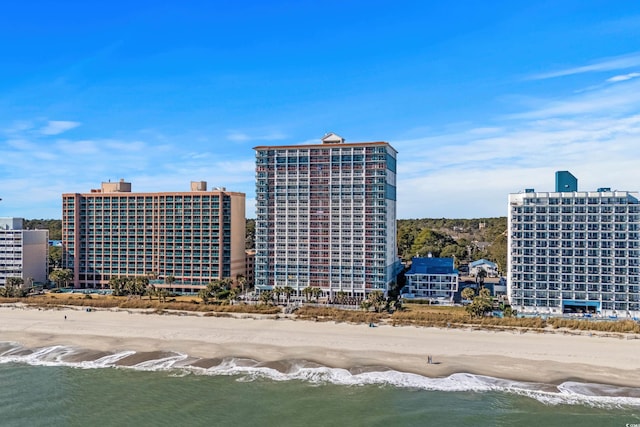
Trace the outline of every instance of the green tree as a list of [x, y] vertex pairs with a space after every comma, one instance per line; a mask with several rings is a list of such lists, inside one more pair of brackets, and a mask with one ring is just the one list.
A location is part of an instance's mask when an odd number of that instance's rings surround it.
[[24, 280], [20, 277], [7, 277], [5, 287], [1, 288], [2, 292], [0, 296], [10, 297], [17, 298], [23, 297], [27, 295], [27, 290], [24, 285]]
[[512, 310], [514, 309], [509, 305], [508, 305], [503, 308], [503, 316], [506, 317], [515, 317], [517, 314], [516, 310]]
[[142, 298], [146, 291], [149, 286], [149, 278], [146, 276], [138, 276], [134, 278], [133, 279], [133, 291], [134, 289], [133, 295], [138, 295], [141, 300]]
[[248, 219], [246, 220], [245, 243], [245, 248], [248, 249], [253, 249], [255, 246], [255, 219]]
[[238, 274], [236, 277], [236, 282], [240, 288], [241, 292], [241, 294], [244, 294], [245, 292], [245, 288], [247, 281], [246, 277], [242, 274]]
[[466, 307], [467, 312], [473, 317], [482, 317], [487, 313], [492, 311], [493, 307], [493, 302], [489, 290], [483, 287], [480, 291], [478, 296], [474, 298], [472, 303]]
[[280, 295], [282, 295], [284, 291], [283, 287], [277, 286], [275, 287], [274, 287], [272, 292], [275, 297], [276, 301], [276, 305], [280, 303]]
[[466, 300], [473, 300], [475, 296], [475, 290], [470, 287], [465, 287], [462, 291], [461, 293], [461, 297]]
[[486, 276], [487, 278], [487, 274], [486, 270], [482, 269], [480, 269], [477, 274], [476, 279], [476, 284], [477, 282], [481, 290], [484, 286]]
[[273, 299], [274, 295], [273, 291], [267, 290], [265, 290], [260, 293], [260, 301], [264, 304], [269, 304], [269, 305], [273, 303]]
[[209, 304], [209, 303], [211, 296], [209, 289], [205, 287], [199, 290], [198, 295], [202, 300], [205, 305]]
[[48, 253], [48, 259], [49, 271], [52, 272], [53, 270], [62, 266], [62, 247], [58, 246], [50, 246]]
[[71, 270], [65, 269], [56, 269], [49, 274], [49, 280], [54, 282], [55, 286], [59, 288], [66, 287], [73, 278], [73, 274]]
[[171, 294], [170, 293], [167, 289], [163, 288], [162, 288], [158, 290], [158, 295], [159, 301], [164, 303]]
[[146, 289], [146, 293], [149, 297], [150, 302], [154, 296], [157, 296], [158, 290], [153, 284], [149, 284]]
[[317, 287], [312, 287], [311, 290], [311, 294], [317, 304], [319, 298], [322, 294], [322, 292], [321, 288]]
[[291, 297], [295, 291], [292, 286], [285, 286], [282, 290], [283, 293], [286, 299], [286, 304], [288, 305]]
[[22, 226], [26, 229], [41, 229], [39, 230], [47, 229], [49, 232], [49, 239], [54, 240], [62, 240], [62, 221], [55, 219], [25, 219]]
[[126, 278], [116, 276], [112, 276], [109, 281], [109, 286], [112, 291], [112, 295], [117, 296], [121, 296], [126, 294]]
[[10, 287], [19, 287], [23, 285], [24, 284], [24, 280], [20, 277], [7, 277], [6, 281], [6, 285]]
[[500, 234], [498, 234], [489, 249], [489, 258], [493, 261], [498, 265], [498, 270], [500, 274], [504, 274], [507, 264], [507, 236], [504, 232]]
[[310, 298], [311, 300], [312, 294], [313, 292], [311, 287], [309, 285], [302, 290], [302, 293], [305, 299], [305, 302], [309, 302]]
[[340, 291], [336, 293], [336, 299], [337, 303], [342, 305], [346, 304], [346, 302], [348, 297], [347, 293], [343, 291]]
[[368, 299], [374, 309], [375, 312], [381, 312], [384, 305], [385, 305], [386, 301], [383, 292], [379, 290], [374, 290], [376, 291], [372, 291], [368, 296]]

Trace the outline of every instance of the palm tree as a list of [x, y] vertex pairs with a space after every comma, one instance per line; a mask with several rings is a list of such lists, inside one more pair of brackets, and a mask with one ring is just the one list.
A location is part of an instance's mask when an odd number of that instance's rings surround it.
[[120, 296], [124, 294], [125, 292], [126, 279], [122, 277], [114, 276], [112, 276], [109, 281], [109, 286], [112, 291], [113, 296]]
[[20, 277], [8, 277], [6, 280], [6, 284], [4, 290], [5, 296], [10, 297], [21, 297], [26, 296], [27, 292], [23, 285], [24, 285], [24, 280]]
[[493, 305], [489, 289], [484, 288], [480, 290], [478, 297], [474, 298], [472, 304], [468, 305], [465, 309], [474, 317], [482, 317], [486, 313], [492, 311]]
[[166, 276], [164, 280], [165, 284], [169, 285], [170, 287], [175, 281], [175, 277], [171, 275], [167, 276]]
[[322, 293], [322, 290], [318, 287], [312, 287], [311, 289], [311, 293], [317, 304], [319, 298]]
[[49, 274], [49, 280], [55, 283], [55, 286], [59, 288], [66, 287], [70, 281], [73, 277], [71, 270], [65, 269], [56, 269]]
[[472, 300], [475, 296], [475, 291], [470, 287], [466, 287], [462, 290], [461, 295], [461, 297], [466, 300]]
[[487, 276], [487, 271], [481, 268], [477, 275], [476, 280], [479, 285], [479, 288], [483, 288], [484, 287], [485, 279]]
[[149, 284], [146, 289], [146, 293], [149, 297], [150, 302], [151, 301], [153, 296], [157, 296], [157, 290], [158, 290], [153, 284]]
[[206, 305], [209, 303], [210, 293], [208, 287], [199, 290], [198, 295], [202, 300], [205, 305]]
[[385, 303], [385, 298], [383, 292], [379, 290], [376, 290], [370, 293], [368, 298], [371, 304], [376, 312], [380, 312], [384, 303]]
[[371, 303], [368, 299], [366, 299], [361, 302], [360, 307], [361, 309], [362, 307], [363, 311], [369, 311], [369, 308], [370, 310], [372, 304]]
[[166, 302], [167, 297], [170, 295], [170, 292], [166, 289], [163, 288], [158, 291], [158, 297], [160, 302]]
[[229, 290], [228, 298], [228, 301], [232, 303], [232, 302], [237, 300], [240, 293], [240, 288], [236, 287], [234, 287]]
[[133, 283], [134, 295], [138, 295], [141, 300], [143, 298], [142, 297], [146, 291], [149, 285], [149, 278], [146, 276], [138, 276], [133, 279]]
[[286, 302], [287, 306], [289, 304], [291, 295], [295, 292], [292, 286], [285, 286], [282, 291], [286, 298]]
[[273, 298], [274, 294], [273, 291], [267, 290], [260, 292], [260, 301], [265, 304], [270, 304], [273, 302]]
[[278, 304], [280, 303], [280, 296], [283, 292], [284, 291], [282, 287], [277, 286], [273, 288], [273, 295], [275, 295], [277, 305]]
[[239, 286], [240, 286], [241, 290], [241, 294], [244, 294], [245, 290], [245, 286], [247, 282], [247, 280], [245, 276], [241, 274], [238, 274], [236, 277], [236, 281]]
[[305, 298], [305, 302], [309, 302], [310, 297], [311, 298], [312, 293], [312, 289], [309, 285], [302, 290], [302, 293]]

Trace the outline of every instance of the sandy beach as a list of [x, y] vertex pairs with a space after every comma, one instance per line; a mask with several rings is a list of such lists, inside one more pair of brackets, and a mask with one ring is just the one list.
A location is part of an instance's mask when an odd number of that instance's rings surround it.
[[[88, 312], [83, 309], [44, 310], [4, 306], [0, 308], [0, 341], [16, 342], [31, 348], [55, 345], [71, 346], [101, 354], [127, 350], [142, 352], [180, 352], [193, 357], [196, 364], [227, 357], [249, 358], [276, 366], [295, 360], [305, 360], [327, 366], [356, 370], [388, 368], [433, 377], [444, 377], [454, 373], [469, 373], [516, 380], [557, 384], [570, 380], [634, 387], [640, 386], [640, 340], [633, 337], [612, 337], [584, 334], [499, 332], [482, 330], [354, 325], [341, 323], [265, 318], [248, 314], [240, 318], [206, 317], [199, 315], [162, 315], [139, 312], [100, 310]], [[435, 363], [427, 364], [429, 354]]]

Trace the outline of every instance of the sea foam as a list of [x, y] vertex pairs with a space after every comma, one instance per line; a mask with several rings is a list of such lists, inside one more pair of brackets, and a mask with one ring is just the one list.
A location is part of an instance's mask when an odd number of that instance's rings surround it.
[[398, 371], [385, 368], [357, 367], [353, 369], [333, 368], [302, 360], [293, 360], [270, 363], [262, 363], [251, 359], [230, 357], [222, 359], [219, 364], [206, 368], [198, 367], [190, 363], [198, 360], [185, 354], [170, 353], [129, 365], [123, 364], [123, 360], [136, 355], [135, 351], [123, 351], [90, 360], [78, 360], [83, 350], [62, 346], [52, 346], [33, 349], [26, 348], [16, 343], [2, 342], [0, 346], [0, 364], [11, 363], [21, 363], [38, 366], [63, 366], [85, 369], [114, 368], [147, 371], [167, 371], [171, 376], [198, 375], [224, 375], [237, 377], [237, 381], [248, 382], [263, 379], [275, 381], [302, 381], [317, 385], [330, 384], [349, 386], [377, 385], [428, 391], [463, 392], [504, 392], [529, 397], [548, 405], [569, 404], [608, 408], [625, 407], [640, 407], [640, 388], [635, 388], [568, 381], [556, 386], [550, 384], [516, 381], [466, 373], [457, 373], [441, 378], [432, 378], [412, 373]]

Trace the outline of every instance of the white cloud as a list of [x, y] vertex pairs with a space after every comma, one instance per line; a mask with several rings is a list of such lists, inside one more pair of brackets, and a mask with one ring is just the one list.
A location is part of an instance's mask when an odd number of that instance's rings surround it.
[[608, 86], [587, 92], [578, 93], [573, 96], [559, 100], [538, 99], [535, 103], [535, 107], [527, 111], [510, 115], [510, 119], [533, 119], [556, 118], [578, 115], [595, 114], [615, 115], [620, 113], [637, 111], [640, 103], [640, 79], [632, 79], [621, 84]]
[[40, 129], [40, 133], [44, 135], [57, 135], [79, 126], [80, 126], [80, 122], [68, 121], [48, 121], [47, 125]]
[[640, 66], [640, 52], [635, 52], [630, 54], [615, 57], [607, 58], [595, 63], [583, 66], [568, 68], [556, 71], [534, 75], [529, 78], [533, 80], [538, 80], [561, 77], [591, 72], [599, 72], [623, 69]]
[[617, 82], [629, 80], [638, 77], [640, 77], [640, 73], [634, 72], [635, 73], [631, 73], [620, 75], [615, 76], [610, 78], [605, 81], [609, 82]]
[[578, 178], [580, 190], [593, 190], [602, 187], [638, 192], [640, 184], [637, 174], [637, 165], [640, 161], [640, 152], [637, 148], [640, 133], [640, 78], [613, 86], [609, 85], [587, 94], [574, 95], [561, 101], [554, 99], [538, 99], [534, 108], [506, 117], [495, 117], [491, 126], [477, 126], [469, 125], [453, 130], [447, 125], [438, 135], [432, 128], [428, 136], [391, 142], [399, 150], [398, 171], [398, 218], [433, 217], [458, 217], [465, 218], [506, 215], [508, 194], [528, 188], [544, 191], [554, 191], [554, 171], [569, 170]]
[[227, 136], [227, 140], [234, 142], [242, 143], [252, 141], [275, 141], [282, 140], [287, 138], [286, 134], [282, 133], [283, 132], [274, 131], [259, 133], [255, 135], [251, 135], [247, 133], [238, 131], [232, 131], [234, 130], [228, 132]]

